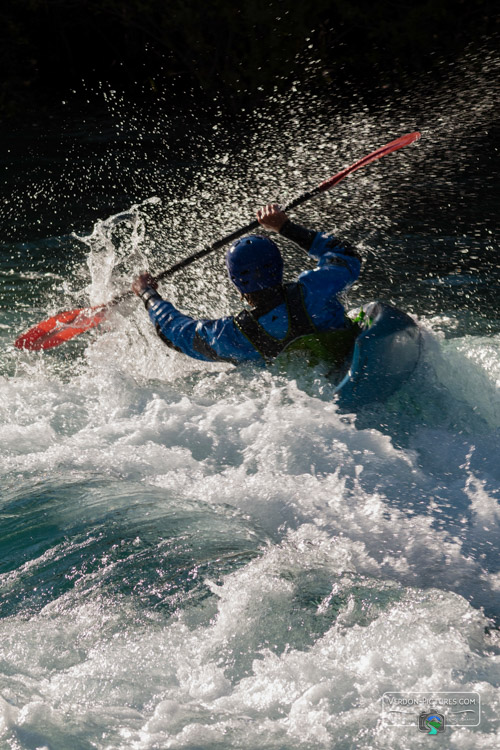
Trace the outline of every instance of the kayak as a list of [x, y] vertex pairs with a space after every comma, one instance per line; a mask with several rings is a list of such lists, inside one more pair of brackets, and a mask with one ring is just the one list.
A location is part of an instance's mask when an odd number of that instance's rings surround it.
[[400, 387], [410, 376], [418, 365], [422, 345], [420, 328], [411, 317], [399, 309], [379, 301], [374, 301], [363, 306], [356, 319], [362, 330], [355, 340], [353, 352], [348, 371], [338, 384], [335, 391], [339, 405], [343, 409], [358, 408], [368, 404], [385, 400]]

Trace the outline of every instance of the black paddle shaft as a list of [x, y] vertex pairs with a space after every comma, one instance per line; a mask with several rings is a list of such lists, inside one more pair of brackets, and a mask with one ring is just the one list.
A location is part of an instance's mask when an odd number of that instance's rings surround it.
[[[216, 250], [234, 241], [259, 227], [259, 222], [255, 220], [238, 229], [182, 260], [162, 272], [155, 277], [155, 281], [159, 281], [170, 276]], [[292, 209], [309, 199], [320, 192], [319, 186], [302, 194], [284, 207], [284, 211]]]
[[[173, 275], [178, 271], [190, 265], [200, 259], [259, 227], [259, 222], [256, 219], [248, 224], [234, 231], [175, 264], [154, 277], [155, 281], [158, 282]], [[321, 186], [317, 187], [302, 194], [284, 207], [284, 211], [292, 209], [313, 197], [325, 189]], [[126, 298], [131, 296], [132, 292], [128, 290], [113, 299], [107, 306], [114, 306]]]
[[[401, 137], [389, 143], [364, 157], [354, 164], [321, 183], [314, 188], [303, 193], [284, 207], [285, 211], [295, 208], [315, 196], [328, 190], [353, 172], [379, 158], [413, 142], [421, 137], [419, 132], [414, 132]], [[207, 246], [162, 272], [156, 277], [156, 281], [162, 280], [225, 245], [254, 230], [259, 226], [259, 221], [254, 221]]]
[[[420, 133], [414, 132], [401, 137], [389, 143], [364, 157], [354, 164], [321, 183], [314, 188], [303, 193], [284, 207], [284, 212], [296, 207], [317, 195], [328, 190], [353, 172], [379, 158], [413, 142], [420, 138]], [[173, 265], [156, 276], [154, 280], [159, 281], [170, 276], [223, 246], [254, 230], [259, 226], [259, 222], [255, 220], [240, 228]], [[110, 304], [115, 304], [130, 294], [126, 292], [113, 300]]]

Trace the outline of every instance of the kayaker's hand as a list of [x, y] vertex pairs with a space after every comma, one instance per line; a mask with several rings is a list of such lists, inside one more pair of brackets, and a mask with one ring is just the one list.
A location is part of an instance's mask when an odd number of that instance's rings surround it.
[[279, 232], [284, 223], [288, 220], [288, 217], [278, 204], [268, 204], [268, 205], [257, 211], [257, 218], [259, 222], [266, 230], [271, 231]]
[[147, 272], [143, 272], [140, 276], [136, 278], [132, 284], [132, 290], [135, 294], [139, 296], [143, 293], [145, 289], [149, 287], [155, 290], [158, 288], [158, 283], [155, 279], [151, 274]]

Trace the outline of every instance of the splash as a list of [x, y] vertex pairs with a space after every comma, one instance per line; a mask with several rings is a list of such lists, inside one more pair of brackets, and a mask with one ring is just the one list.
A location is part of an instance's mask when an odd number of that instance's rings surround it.
[[[368, 107], [360, 98], [341, 107], [303, 86], [249, 115], [238, 139], [217, 120], [196, 144], [185, 132], [184, 151], [172, 157], [173, 125], [163, 120], [151, 131], [172, 162], [167, 185], [164, 154], [135, 171], [140, 157], [125, 164], [131, 150], [145, 143], [142, 119], [115, 98], [113, 114], [128, 142], [126, 152], [106, 151], [101, 164], [89, 161], [89, 182], [106, 170], [133, 185], [134, 198], [95, 219], [72, 236], [8, 247], [3, 262], [4, 325], [26, 328], [48, 312], [103, 301], [130, 283], [130, 277], [148, 264], [154, 273], [251, 217], [256, 207], [270, 199], [287, 200], [400, 132], [423, 126], [421, 149], [397, 154], [304, 208], [296, 217], [308, 225], [337, 231], [355, 241], [366, 257], [365, 275], [351, 297], [352, 304], [379, 296], [418, 312], [427, 327], [425, 361], [409, 383], [384, 404], [347, 416], [338, 413], [328, 381], [319, 370], [267, 371], [196, 362], [163, 347], [142, 308], [134, 301], [115, 310], [108, 326], [68, 349], [42, 355], [11, 351], [12, 331], [2, 328], [0, 423], [1, 522], [0, 545], [0, 744], [13, 747], [150, 748], [228, 747], [405, 749], [418, 744], [418, 731], [385, 726], [379, 712], [384, 691], [479, 690], [485, 709], [479, 728], [447, 729], [449, 747], [496, 746], [499, 585], [498, 391], [500, 348], [495, 307], [486, 304], [495, 269], [488, 200], [479, 204], [479, 183], [491, 165], [481, 132], [490, 125], [494, 61], [467, 61], [439, 92], [416, 86], [414, 97]], [[238, 303], [226, 281], [221, 257], [210, 257], [163, 286], [161, 291], [189, 314], [213, 316], [235, 311]], [[308, 262], [284, 244], [290, 278]], [[54, 181], [43, 196], [49, 208], [59, 203], [60, 190]], [[65, 168], [69, 176], [81, 157], [76, 148]], [[460, 231], [474, 213], [474, 230]]]

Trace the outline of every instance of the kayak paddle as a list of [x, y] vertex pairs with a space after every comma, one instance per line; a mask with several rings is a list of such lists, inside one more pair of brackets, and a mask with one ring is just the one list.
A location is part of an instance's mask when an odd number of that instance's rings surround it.
[[[17, 348], [37, 351], [53, 348], [100, 324], [109, 309], [134, 293], [130, 289], [102, 305], [62, 312], [40, 323], [18, 338], [14, 344]], [[397, 139], [374, 151], [332, 177], [325, 180], [311, 190], [303, 193], [283, 208], [286, 211], [294, 208], [315, 196], [330, 189], [350, 174], [376, 160], [416, 141], [420, 138], [420, 132], [413, 132]], [[259, 226], [259, 222], [255, 220], [205, 247], [160, 273], [155, 278], [158, 282], [255, 229]]]

